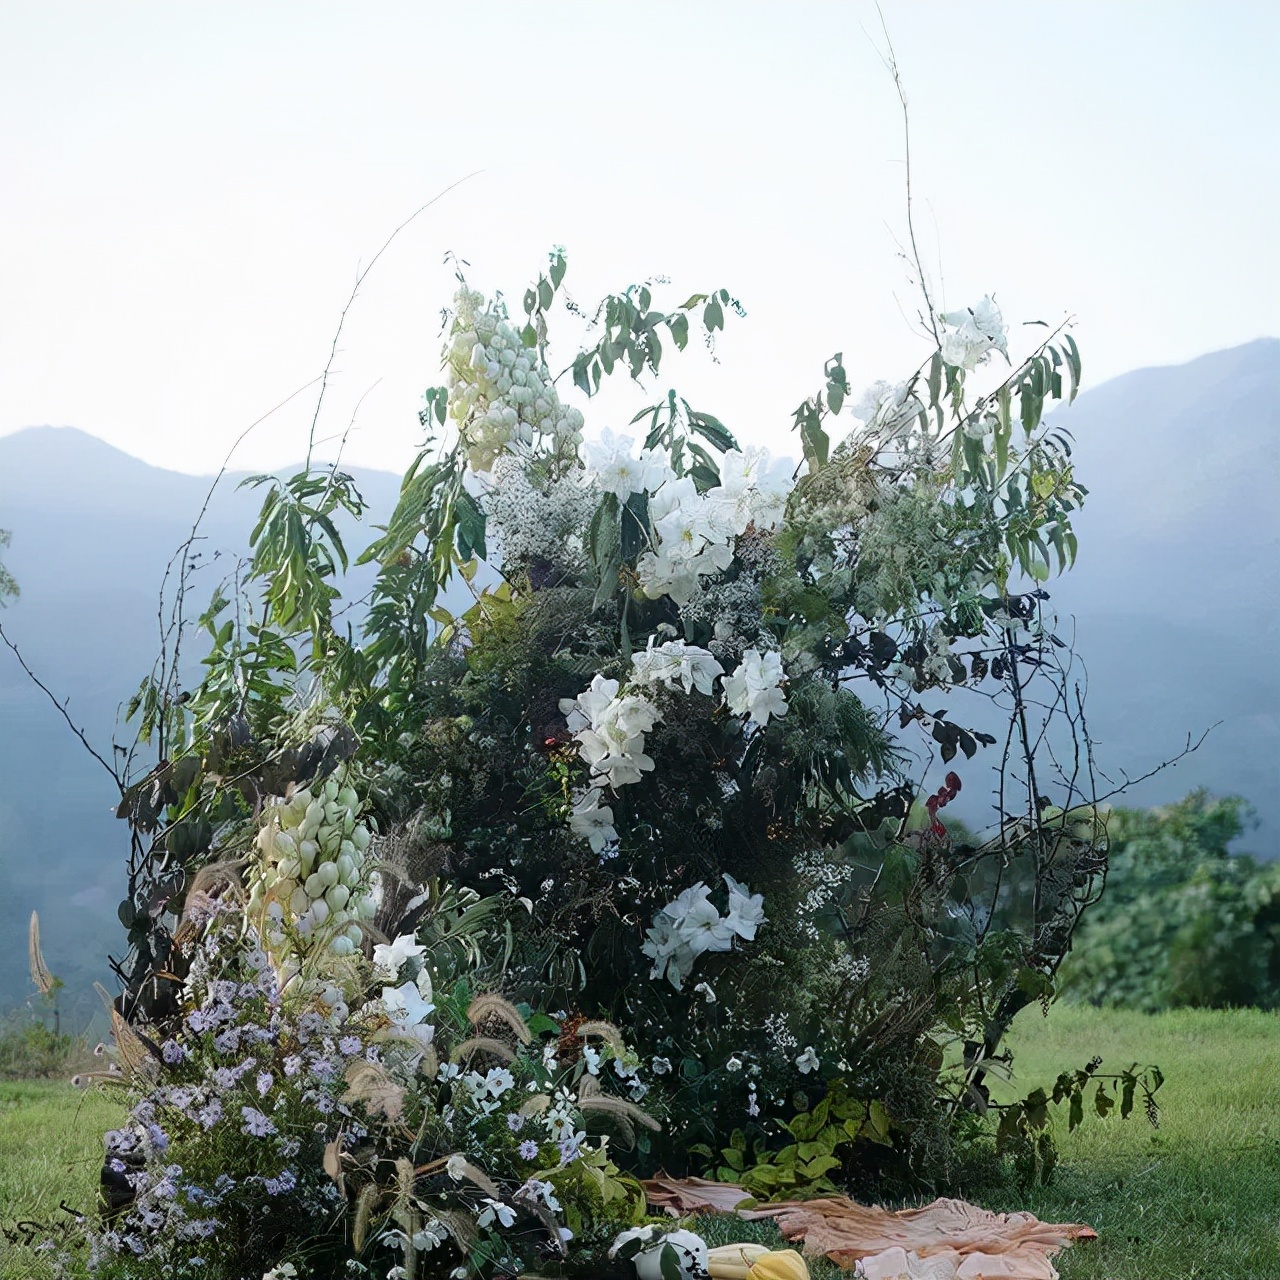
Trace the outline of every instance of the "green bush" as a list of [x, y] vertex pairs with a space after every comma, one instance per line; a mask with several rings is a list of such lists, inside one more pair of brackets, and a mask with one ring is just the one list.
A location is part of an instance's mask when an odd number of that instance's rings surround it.
[[52, 1031], [42, 1022], [19, 1011], [0, 1021], [0, 1080], [24, 1080], [48, 1078], [66, 1073], [73, 1047], [72, 1036]]
[[1245, 831], [1251, 812], [1240, 797], [1214, 798], [1198, 790], [1177, 804], [1149, 811], [1117, 810], [1110, 822], [1111, 849], [1108, 882], [1100, 901], [1087, 912], [1061, 976], [1064, 996], [1098, 1005], [1118, 1005], [1151, 1012], [1183, 1006], [1215, 1008], [1253, 1006], [1274, 1009], [1280, 1002], [1280, 864], [1228, 853], [1228, 845]]

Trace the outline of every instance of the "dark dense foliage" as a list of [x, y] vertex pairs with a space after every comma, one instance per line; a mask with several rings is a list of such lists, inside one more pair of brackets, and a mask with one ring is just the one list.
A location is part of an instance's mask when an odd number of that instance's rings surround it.
[[1247, 835], [1250, 811], [1239, 797], [1214, 798], [1196, 791], [1179, 803], [1149, 811], [1117, 810], [1108, 824], [1111, 846], [1107, 887], [1100, 901], [1088, 911], [1062, 973], [1063, 992], [1068, 998], [1151, 1011], [1183, 1006], [1276, 1008], [1280, 1001], [1280, 861], [1261, 861], [1228, 849]]

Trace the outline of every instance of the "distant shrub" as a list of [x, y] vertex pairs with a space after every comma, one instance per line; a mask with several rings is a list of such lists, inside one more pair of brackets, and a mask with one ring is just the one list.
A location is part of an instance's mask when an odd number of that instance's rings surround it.
[[19, 1010], [0, 1020], [0, 1079], [11, 1080], [38, 1079], [67, 1074], [75, 1043], [73, 1037], [53, 1031], [27, 1011]]
[[1112, 815], [1108, 883], [1100, 901], [1087, 912], [1060, 978], [1066, 998], [1151, 1011], [1183, 1006], [1276, 1008], [1280, 1003], [1280, 864], [1228, 853], [1228, 845], [1244, 832], [1252, 817], [1246, 802], [1238, 797], [1214, 798], [1198, 790], [1177, 804], [1148, 811], [1121, 810]]

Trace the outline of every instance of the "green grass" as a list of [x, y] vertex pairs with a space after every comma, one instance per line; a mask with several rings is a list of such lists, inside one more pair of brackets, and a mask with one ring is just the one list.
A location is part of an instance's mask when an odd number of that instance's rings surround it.
[[16, 1233], [16, 1224], [25, 1220], [58, 1224], [72, 1221], [58, 1206], [63, 1203], [82, 1212], [94, 1212], [102, 1153], [102, 1133], [120, 1123], [124, 1112], [116, 1100], [99, 1091], [81, 1092], [67, 1083], [46, 1081], [13, 1083], [0, 1081], [0, 1280], [32, 1280], [48, 1274], [46, 1263], [30, 1250], [6, 1237]]
[[1167, 1080], [1157, 1096], [1161, 1106], [1160, 1128], [1153, 1130], [1137, 1108], [1128, 1120], [1090, 1116], [1074, 1134], [1067, 1134], [1065, 1113], [1055, 1119], [1062, 1161], [1051, 1185], [1025, 1194], [1012, 1190], [981, 1198], [989, 1209], [1027, 1209], [1046, 1221], [1089, 1223], [1101, 1238], [1074, 1246], [1057, 1263], [1064, 1280], [1271, 1280], [1280, 1276], [1277, 1216], [1280, 1212], [1280, 1019], [1262, 1012], [1185, 1010], [1155, 1015], [1058, 1005], [1046, 1020], [1034, 1006], [1019, 1016], [1013, 1031], [1017, 1093], [1051, 1082], [1060, 1071], [1081, 1066], [1095, 1053], [1103, 1056], [1103, 1071], [1139, 1062], [1159, 1064]]
[[[1089, 1116], [1075, 1134], [1066, 1133], [1065, 1114], [1056, 1118], [1062, 1162], [1051, 1186], [1022, 1192], [1010, 1186], [971, 1198], [997, 1211], [1029, 1210], [1045, 1221], [1089, 1223], [1101, 1237], [1063, 1252], [1057, 1263], [1064, 1280], [1275, 1280], [1280, 1274], [1277, 1216], [1280, 1211], [1280, 1019], [1253, 1011], [1181, 1011], [1157, 1016], [1057, 1005], [1046, 1021], [1035, 1007], [1024, 1012], [1014, 1027], [1017, 1078], [1004, 1097], [1053, 1081], [1059, 1071], [1081, 1066], [1095, 1053], [1104, 1057], [1104, 1069], [1154, 1061], [1165, 1073], [1160, 1129], [1154, 1131], [1138, 1111], [1127, 1121]], [[64, 1083], [0, 1083], [0, 1227], [11, 1228], [18, 1219], [58, 1220], [59, 1202], [90, 1211], [94, 1205], [103, 1131], [121, 1122], [121, 1109], [109, 1095], [79, 1093]], [[0, 1233], [0, 1280], [37, 1280], [49, 1273], [30, 1251], [5, 1242]]]

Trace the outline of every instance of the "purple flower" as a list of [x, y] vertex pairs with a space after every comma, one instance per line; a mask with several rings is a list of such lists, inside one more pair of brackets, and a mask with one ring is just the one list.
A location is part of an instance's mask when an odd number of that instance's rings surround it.
[[538, 1152], [538, 1145], [533, 1139], [525, 1139], [519, 1144], [518, 1153], [520, 1158], [529, 1161], [536, 1159]]
[[301, 1148], [301, 1143], [297, 1138], [282, 1138], [278, 1145], [281, 1153], [286, 1159], [291, 1159], [298, 1154]]
[[265, 1070], [258, 1073], [256, 1079], [256, 1084], [257, 1090], [260, 1096], [265, 1096], [270, 1090], [274, 1082], [274, 1078], [270, 1072]]
[[263, 1180], [263, 1185], [269, 1195], [286, 1194], [295, 1189], [297, 1182], [296, 1177], [291, 1170], [286, 1169], [276, 1178], [268, 1178]]
[[228, 1004], [236, 998], [238, 987], [236, 983], [229, 979], [220, 979], [211, 984], [209, 992], [209, 999], [223, 1004]]
[[303, 1065], [303, 1059], [301, 1055], [296, 1054], [285, 1057], [283, 1065], [285, 1077], [293, 1077], [300, 1071]]
[[359, 1037], [354, 1035], [343, 1037], [339, 1042], [338, 1047], [339, 1051], [345, 1056], [352, 1056], [361, 1052], [362, 1047], [362, 1043]]
[[221, 1067], [215, 1069], [212, 1073], [212, 1079], [215, 1087], [222, 1091], [231, 1090], [239, 1080], [234, 1068]]
[[201, 1126], [208, 1131], [223, 1119], [223, 1108], [219, 1099], [214, 1098], [198, 1112], [197, 1119]]
[[169, 1039], [163, 1044], [161, 1052], [163, 1060], [166, 1064], [175, 1065], [187, 1058], [187, 1050], [175, 1040]]
[[243, 1121], [242, 1132], [250, 1136], [265, 1137], [273, 1134], [277, 1131], [274, 1123], [264, 1114], [252, 1107], [242, 1106], [241, 1113]]
[[304, 1043], [319, 1033], [323, 1026], [323, 1019], [313, 1011], [307, 1011], [299, 1016], [297, 1024], [299, 1039]]
[[581, 1147], [581, 1139], [574, 1134], [560, 1140], [557, 1144], [560, 1156], [561, 1165], [567, 1164], [578, 1157]]
[[147, 1125], [148, 1138], [154, 1151], [161, 1154], [167, 1147], [169, 1143], [168, 1137], [156, 1123], [151, 1123]]
[[507, 1114], [506, 1120], [508, 1128], [514, 1133], [518, 1133], [523, 1128], [526, 1118], [518, 1112], [511, 1112]]
[[238, 1027], [230, 1026], [221, 1031], [214, 1037], [213, 1044], [216, 1051], [223, 1054], [228, 1054], [236, 1051], [239, 1047], [240, 1031]]
[[214, 1025], [206, 1011], [198, 1009], [188, 1015], [186, 1019], [187, 1026], [192, 1032], [198, 1034], [207, 1030]]
[[322, 1082], [329, 1082], [335, 1077], [338, 1065], [328, 1058], [317, 1057], [311, 1062], [310, 1073], [315, 1080]]

